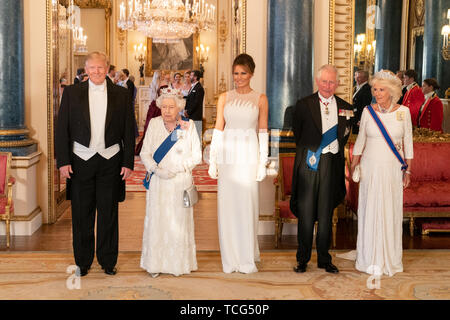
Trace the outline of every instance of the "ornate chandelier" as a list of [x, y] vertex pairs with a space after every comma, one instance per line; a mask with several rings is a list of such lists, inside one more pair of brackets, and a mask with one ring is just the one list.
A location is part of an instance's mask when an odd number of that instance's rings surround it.
[[120, 17], [118, 23], [118, 27], [123, 30], [136, 30], [153, 39], [153, 42], [166, 43], [172, 43], [181, 41], [181, 39], [189, 37], [197, 31], [207, 31], [212, 29], [214, 25], [215, 15], [215, 6], [207, 4], [205, 0], [185, 0], [184, 5], [182, 0], [129, 0], [127, 6], [122, 2], [120, 6]]

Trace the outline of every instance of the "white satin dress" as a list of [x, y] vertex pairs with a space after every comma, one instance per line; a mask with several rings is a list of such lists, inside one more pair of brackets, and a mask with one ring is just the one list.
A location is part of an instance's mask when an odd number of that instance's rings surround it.
[[259, 250], [257, 238], [257, 231], [259, 216], [259, 188], [256, 180], [259, 149], [257, 130], [259, 113], [258, 103], [261, 95], [253, 90], [247, 94], [240, 94], [233, 90], [227, 92], [224, 110], [224, 117], [226, 124], [224, 129], [223, 148], [218, 150], [218, 216], [219, 238], [223, 272], [227, 273], [236, 272], [247, 273], [258, 272], [255, 261], [259, 261]]

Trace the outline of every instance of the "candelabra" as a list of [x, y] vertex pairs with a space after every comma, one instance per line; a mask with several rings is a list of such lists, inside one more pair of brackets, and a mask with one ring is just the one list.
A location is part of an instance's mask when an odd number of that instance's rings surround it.
[[[442, 54], [444, 59], [446, 60], [450, 60], [450, 47], [448, 39], [450, 34], [450, 23], [449, 24], [443, 26], [441, 34], [443, 35], [443, 41]], [[450, 21], [450, 9], [448, 9], [447, 15], [447, 19], [449, 19], [449, 23]]]
[[73, 30], [73, 36], [74, 52], [77, 53], [87, 53], [87, 36], [83, 34], [83, 28], [79, 27], [75, 27]]
[[370, 70], [374, 63], [375, 58], [376, 42], [375, 40], [370, 43], [366, 43], [366, 38], [365, 34], [359, 34], [356, 38], [356, 42], [354, 45], [354, 50], [355, 66], [360, 70]]
[[202, 44], [199, 45], [201, 46], [196, 46], [197, 57], [197, 62], [199, 66], [200, 71], [203, 78], [204, 68], [203, 64], [208, 61], [210, 48], [209, 46], [206, 47]]
[[147, 47], [141, 43], [138, 45], [134, 45], [134, 50], [135, 54], [134, 59], [140, 63], [140, 69], [139, 67], [140, 77], [140, 85], [145, 85], [144, 70], [144, 64], [146, 57], [146, 55]]

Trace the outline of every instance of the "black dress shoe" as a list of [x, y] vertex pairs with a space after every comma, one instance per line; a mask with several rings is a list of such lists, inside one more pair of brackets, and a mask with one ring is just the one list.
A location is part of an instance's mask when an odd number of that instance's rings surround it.
[[111, 275], [115, 275], [117, 273], [117, 269], [114, 267], [111, 268], [107, 267], [103, 268], [102, 266], [103, 271], [104, 269], [105, 274]]
[[338, 273], [339, 271], [337, 267], [330, 262], [331, 263], [319, 264], [318, 267], [321, 268], [325, 269], [326, 272], [333, 273]]
[[76, 275], [79, 276], [86, 276], [88, 274], [90, 267], [79, 267], [79, 265], [76, 271]]
[[306, 272], [307, 264], [308, 263], [298, 263], [298, 265], [297, 266], [293, 268], [294, 272], [298, 273], [302, 273]]

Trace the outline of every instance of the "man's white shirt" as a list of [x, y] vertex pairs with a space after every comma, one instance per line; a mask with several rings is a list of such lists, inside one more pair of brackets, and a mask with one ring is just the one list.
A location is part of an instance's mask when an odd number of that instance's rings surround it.
[[119, 144], [116, 144], [105, 149], [105, 127], [107, 107], [107, 91], [106, 80], [100, 85], [96, 85], [89, 79], [89, 108], [90, 118], [91, 136], [90, 143], [88, 148], [74, 141], [73, 151], [77, 156], [86, 161], [98, 153], [105, 159], [109, 159], [119, 152], [120, 148]]
[[[318, 93], [320, 98], [319, 102], [320, 104], [320, 108], [322, 124], [322, 134], [330, 129], [338, 123], [338, 113], [336, 99], [333, 95], [327, 99], [322, 96]], [[338, 140], [336, 139], [322, 150], [322, 154], [331, 152], [331, 153], [335, 154], [339, 152], [339, 147]], [[322, 102], [328, 103], [328, 109], [329, 113], [328, 116], [325, 112], [326, 108]]]

